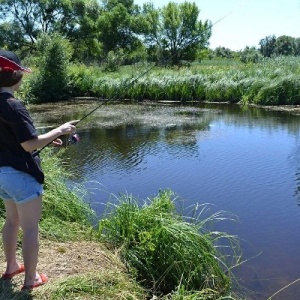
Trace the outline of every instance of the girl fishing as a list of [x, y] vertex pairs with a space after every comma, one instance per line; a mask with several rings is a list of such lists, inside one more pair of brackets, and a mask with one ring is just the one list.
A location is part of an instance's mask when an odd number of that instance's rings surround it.
[[[38, 233], [38, 224], [41, 216], [44, 175], [40, 164], [39, 155], [33, 155], [34, 151], [52, 143], [56, 146], [62, 146], [62, 141], [59, 137], [63, 135], [72, 135], [75, 131], [75, 126], [78, 120], [68, 122], [44, 134], [38, 135], [31, 118], [25, 107], [14, 95], [21, 85], [23, 74], [32, 70], [22, 66], [19, 58], [15, 53], [0, 49], [0, 165], [0, 197], [4, 202], [6, 217], [2, 232], [3, 245], [6, 262], [6, 270], [2, 276], [2, 280], [9, 279], [18, 274], [25, 272], [24, 284], [22, 290], [32, 289], [46, 283], [48, 279], [46, 274], [37, 272], [39, 244]], [[17, 263], [16, 252], [19, 226], [23, 230], [22, 247], [23, 264]]]

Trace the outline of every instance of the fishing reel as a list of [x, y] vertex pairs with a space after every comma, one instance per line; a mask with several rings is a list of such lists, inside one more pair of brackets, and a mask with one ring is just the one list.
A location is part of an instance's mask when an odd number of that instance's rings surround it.
[[80, 141], [80, 138], [78, 134], [76, 133], [72, 135], [68, 138], [68, 143], [73, 144], [75, 144]]

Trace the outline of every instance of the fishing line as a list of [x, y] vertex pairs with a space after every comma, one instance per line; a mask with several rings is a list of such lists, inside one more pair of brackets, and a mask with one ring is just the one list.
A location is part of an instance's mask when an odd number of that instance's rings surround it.
[[[175, 57], [182, 49], [197, 42], [204, 35], [212, 28], [227, 17], [233, 12], [231, 11], [213, 23], [208, 27], [204, 30], [203, 35], [194, 37], [183, 45], [172, 55], [167, 59], [164, 62], [165, 64]], [[81, 122], [91, 115], [103, 105], [110, 101], [117, 101], [121, 100], [124, 93], [118, 96], [117, 92], [114, 97], [111, 97], [104, 100], [97, 106], [85, 115], [75, 124], [76, 126]], [[159, 63], [160, 62], [155, 62], [151, 67], [147, 69], [128, 83], [118, 89], [118, 91], [124, 91], [129, 87], [132, 85], [141, 78], [143, 77], [156, 67]], [[80, 141], [80, 136], [76, 133], [69, 137], [68, 141], [70, 144], [74, 144]], [[55, 140], [53, 140], [47, 144], [40, 149], [39, 150], [35, 150], [32, 154], [34, 157], [38, 155], [41, 151], [51, 144]]]

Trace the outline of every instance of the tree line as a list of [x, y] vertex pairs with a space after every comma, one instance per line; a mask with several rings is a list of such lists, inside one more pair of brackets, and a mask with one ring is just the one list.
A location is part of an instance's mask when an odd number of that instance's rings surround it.
[[155, 9], [152, 3], [147, 3], [140, 7], [131, 0], [102, 0], [101, 3], [95, 0], [0, 0], [0, 7], [0, 47], [25, 53], [36, 51], [36, 43], [42, 34], [59, 34], [70, 41], [74, 49], [74, 58], [81, 61], [102, 61], [112, 54], [117, 55], [123, 62], [128, 64], [147, 59], [154, 60], [163, 60], [167, 57], [171, 57], [171, 63], [177, 63], [180, 59], [195, 60], [199, 51], [208, 46], [208, 42], [211, 35], [211, 24], [209, 20], [203, 21], [198, 20], [200, 11], [196, 4], [187, 2], [180, 4], [171, 2], [161, 9]]
[[231, 58], [229, 59], [239, 58], [242, 62], [246, 63], [251, 62], [257, 62], [266, 57], [291, 56], [300, 56], [300, 38], [296, 38], [289, 36], [284, 35], [277, 38], [274, 34], [269, 36], [267, 36], [259, 41], [259, 48], [246, 46], [243, 50], [239, 51], [232, 51], [231, 49], [220, 46], [213, 50], [207, 53], [207, 57], [211, 59], [216, 57], [219, 58]]
[[245, 62], [256, 62], [263, 57], [270, 57], [284, 55], [300, 56], [300, 38], [295, 38], [288, 36], [281, 36], [277, 38], [273, 35], [261, 39], [259, 43], [260, 48], [248, 47], [241, 51], [236, 52], [224, 47], [219, 47], [214, 50], [209, 49], [209, 42], [213, 29], [213, 23], [209, 20], [200, 21], [200, 10], [195, 3], [186, 2], [179, 4], [170, 1], [166, 6], [156, 9], [150, 1], [142, 6], [136, 5], [133, 0], [81, 0], [0, 0], [0, 47], [19, 52], [21, 56], [25, 56], [36, 51], [39, 38], [44, 35], [58, 34], [68, 40], [73, 50], [72, 58], [80, 62], [93, 63], [113, 62], [112, 66], [119, 64], [131, 64], [141, 61], [154, 61], [163, 64], [178, 64], [183, 61], [192, 61], [215, 57], [238, 58]]

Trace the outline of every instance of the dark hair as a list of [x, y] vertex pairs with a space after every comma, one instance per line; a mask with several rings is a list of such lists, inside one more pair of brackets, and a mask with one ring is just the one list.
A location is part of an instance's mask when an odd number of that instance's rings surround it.
[[10, 87], [16, 84], [21, 80], [23, 76], [23, 72], [19, 70], [15, 71], [0, 71], [0, 87]]

